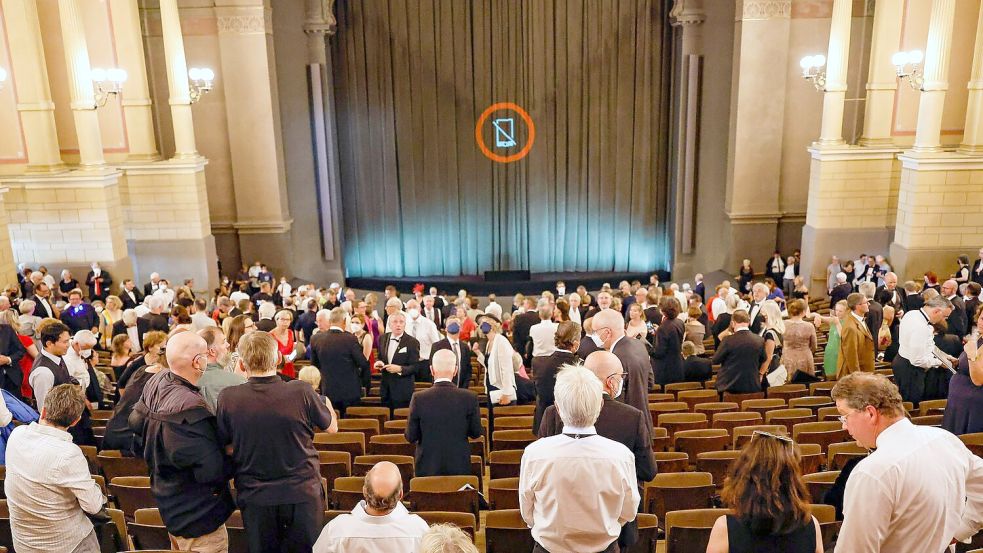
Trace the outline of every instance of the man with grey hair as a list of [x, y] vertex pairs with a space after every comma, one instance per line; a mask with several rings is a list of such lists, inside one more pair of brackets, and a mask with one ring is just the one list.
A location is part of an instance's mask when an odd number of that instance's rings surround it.
[[835, 277], [836, 281], [835, 284], [830, 292], [830, 310], [835, 309], [835, 305], [840, 301], [845, 300], [849, 294], [853, 292], [853, 287], [848, 281], [848, 277], [845, 272], [840, 271]]
[[320, 393], [328, 397], [342, 415], [348, 407], [358, 405], [361, 401], [363, 384], [369, 380], [370, 366], [356, 337], [351, 333], [345, 331], [346, 312], [343, 308], [335, 307], [324, 318], [319, 311], [318, 321], [326, 321], [327, 329], [316, 333], [310, 341], [311, 362], [321, 373]]
[[262, 301], [257, 310], [259, 319], [256, 323], [257, 330], [268, 332], [272, 331], [276, 326], [275, 320], [273, 320], [277, 310], [275, 304], [271, 301]]
[[113, 323], [112, 332], [113, 337], [121, 334], [125, 334], [129, 337], [131, 345], [131, 352], [137, 352], [142, 350], [142, 346], [144, 334], [151, 331], [149, 319], [138, 317], [134, 309], [123, 310], [122, 319]]
[[164, 311], [165, 300], [159, 295], [145, 297], [145, 303], [150, 312], [143, 316], [150, 324], [150, 330], [158, 330], [166, 333], [169, 332], [169, 321], [168, 316]]
[[884, 276], [883, 281], [883, 285], [878, 287], [875, 293], [875, 300], [883, 306], [892, 306], [896, 311], [898, 316], [902, 316], [900, 312], [905, 309], [905, 299], [906, 293], [904, 289], [898, 286], [898, 276], [893, 272], [887, 272]]
[[388, 325], [393, 329], [380, 337], [377, 361], [374, 366], [381, 372], [381, 389], [380, 394], [383, 404], [391, 409], [408, 407], [414, 390], [414, 375], [418, 368], [420, 357], [420, 349], [419, 342], [405, 331], [406, 317], [401, 311], [389, 315]]
[[[750, 325], [749, 326], [751, 332], [757, 334], [761, 332], [764, 321], [761, 310], [762, 305], [768, 298], [770, 291], [768, 285], [758, 282], [753, 285], [751, 289], [752, 297], [752, 301], [749, 308]], [[686, 304], [680, 304], [681, 306]]]
[[58, 551], [78, 553], [99, 553], [100, 545], [92, 524], [86, 515], [98, 513], [106, 501], [99, 486], [90, 475], [87, 461], [67, 430], [80, 421], [85, 405], [77, 386], [70, 384], [62, 384], [52, 388], [43, 399], [40, 421], [14, 428], [6, 447], [6, 471], [5, 488], [12, 538], [17, 551], [24, 553], [44, 553]]
[[83, 391], [88, 390], [91, 381], [89, 361], [92, 358], [97, 341], [95, 334], [88, 330], [80, 330], [74, 334], [67, 352], [63, 358], [67, 367], [69, 374], [78, 381]]
[[[610, 309], [603, 309], [593, 317], [592, 326], [594, 343], [618, 357], [627, 374], [624, 393], [622, 395], [622, 401], [634, 407], [643, 413], [648, 412], [648, 383], [652, 368], [649, 353], [641, 341], [626, 337], [624, 319], [620, 312]], [[651, 417], [646, 417], [646, 424], [650, 432], [652, 427]]]
[[953, 279], [948, 279], [941, 286], [941, 295], [950, 301], [953, 307], [946, 320], [949, 334], [953, 334], [962, 339], [968, 332], [968, 320], [974, 314], [967, 314], [966, 307], [963, 299], [958, 294], [958, 283]]
[[[640, 498], [637, 485], [634, 455], [625, 445], [599, 435], [594, 427], [602, 408], [602, 384], [592, 372], [581, 366], [566, 366], [558, 375], [555, 390], [555, 406], [563, 423], [563, 434], [540, 439], [527, 446], [522, 455], [519, 482], [519, 499], [522, 518], [531, 529], [535, 543], [534, 552], [619, 552], [618, 539], [622, 526], [636, 517]], [[595, 516], [582, 516], [588, 512]]]
[[415, 298], [406, 302], [406, 321], [405, 332], [416, 339], [419, 343], [420, 364], [416, 374], [417, 381], [430, 381], [429, 361], [433, 345], [442, 338], [436, 324], [422, 314], [419, 303]]
[[313, 548], [313, 553], [416, 553], [422, 537], [428, 530], [428, 524], [417, 515], [409, 513], [401, 501], [403, 496], [402, 479], [398, 466], [390, 462], [384, 461], [375, 465], [366, 475], [363, 487], [364, 499], [348, 514], [339, 515], [324, 527]]
[[868, 310], [865, 316], [865, 323], [873, 338], [875, 357], [879, 349], [878, 344], [878, 335], [884, 318], [883, 311], [883, 306], [875, 300], [877, 286], [872, 282], [864, 282], [858, 288], [858, 292], [864, 296], [868, 301]]
[[899, 346], [898, 353], [893, 362], [894, 377], [904, 401], [911, 401], [916, 407], [923, 398], [925, 391], [926, 375], [929, 370], [943, 365], [943, 359], [953, 365], [957, 360], [937, 349], [934, 340], [934, 325], [946, 319], [952, 311], [952, 302], [941, 296], [937, 296], [925, 301], [924, 306], [920, 309], [909, 311], [902, 317], [899, 329]]
[[309, 384], [299, 380], [285, 382], [276, 374], [279, 352], [274, 337], [264, 331], [244, 334], [238, 343], [239, 365], [250, 376], [247, 384], [225, 388], [219, 395], [216, 415], [221, 443], [232, 449], [237, 497], [251, 551], [306, 551], [311, 549], [323, 524], [323, 501], [317, 449], [313, 445], [314, 434], [320, 431], [337, 432], [337, 424], [329, 401], [325, 404]]

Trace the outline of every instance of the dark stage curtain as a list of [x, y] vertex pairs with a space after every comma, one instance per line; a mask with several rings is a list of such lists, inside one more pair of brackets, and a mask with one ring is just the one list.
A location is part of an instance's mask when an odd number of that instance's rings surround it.
[[[670, 248], [666, 212], [667, 89], [665, 0], [339, 0], [337, 34], [331, 40], [341, 170], [345, 265], [349, 277], [469, 275], [491, 270], [527, 269], [536, 272], [611, 271], [637, 272], [667, 268]], [[525, 109], [535, 123], [536, 139], [527, 158], [507, 164], [493, 162], [482, 154], [475, 141], [475, 124], [488, 105], [512, 101]], [[510, 155], [524, 145], [528, 129], [516, 118], [517, 147], [494, 151]], [[494, 146], [492, 125], [485, 125], [487, 142]]]

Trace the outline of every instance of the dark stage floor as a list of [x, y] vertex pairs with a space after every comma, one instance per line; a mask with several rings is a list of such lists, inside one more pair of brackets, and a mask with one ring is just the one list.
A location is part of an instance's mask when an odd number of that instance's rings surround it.
[[401, 278], [389, 277], [355, 278], [350, 277], [346, 279], [346, 285], [355, 288], [367, 290], [382, 290], [388, 285], [394, 285], [400, 293], [411, 293], [414, 285], [422, 282], [428, 290], [431, 285], [454, 296], [462, 287], [473, 295], [483, 296], [492, 293], [502, 296], [509, 296], [519, 293], [539, 293], [545, 290], [554, 291], [556, 282], [561, 280], [565, 282], [567, 291], [574, 292], [579, 285], [583, 285], [592, 291], [600, 288], [603, 283], [610, 283], [613, 288], [622, 280], [647, 282], [652, 272], [659, 274], [661, 282], [666, 282], [669, 278], [669, 272], [658, 270], [643, 273], [597, 272], [545, 273], [531, 274], [529, 280], [515, 279], [500, 281], [487, 281], [482, 275]]

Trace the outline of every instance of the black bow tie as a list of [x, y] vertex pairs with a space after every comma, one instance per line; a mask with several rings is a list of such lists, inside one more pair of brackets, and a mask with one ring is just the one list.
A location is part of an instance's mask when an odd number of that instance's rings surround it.
[[391, 337], [391, 341], [395, 342], [399, 342], [400, 339], [395, 337]]

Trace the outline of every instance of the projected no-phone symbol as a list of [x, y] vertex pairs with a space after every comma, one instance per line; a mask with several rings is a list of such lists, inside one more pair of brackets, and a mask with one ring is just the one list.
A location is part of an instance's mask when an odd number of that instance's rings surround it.
[[[531, 118], [527, 112], [515, 103], [509, 102], [501, 102], [490, 106], [480, 115], [475, 128], [475, 138], [481, 152], [491, 160], [501, 163], [510, 163], [524, 158], [530, 151], [535, 139], [535, 127]], [[524, 145], [516, 152], [510, 155], [504, 155], [496, 153], [486, 144], [484, 134], [486, 130], [485, 126], [493, 114], [499, 115], [490, 121], [494, 134], [494, 147], [504, 149], [513, 148], [518, 146], [515, 117], [510, 117], [503, 111], [511, 111], [518, 115], [526, 127], [526, 140]]]

